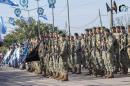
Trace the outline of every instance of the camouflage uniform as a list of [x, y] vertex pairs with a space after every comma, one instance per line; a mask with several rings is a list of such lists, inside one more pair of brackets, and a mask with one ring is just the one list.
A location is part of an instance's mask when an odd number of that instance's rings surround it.
[[81, 57], [82, 59], [81, 55], [82, 57], [81, 48], [81, 42], [79, 38], [79, 36], [76, 32], [75, 34], [75, 56], [76, 64], [77, 72], [75, 73], [80, 74], [81, 74]]
[[[115, 47], [115, 50], [114, 48], [115, 53], [113, 59], [114, 57], [114, 71], [116, 74], [119, 70], [120, 66], [119, 56], [120, 58], [120, 27], [118, 25], [116, 28], [116, 32], [113, 33], [113, 35], [115, 38], [115, 45], [114, 43]], [[113, 29], [115, 29], [114, 27]]]
[[121, 31], [122, 32], [120, 36], [121, 40], [119, 41], [121, 42], [120, 45], [121, 48], [120, 53], [120, 59], [121, 67], [121, 71], [123, 74], [127, 74], [128, 72], [128, 62], [129, 56], [128, 58], [127, 48], [124, 48], [128, 45], [128, 41], [127, 36], [128, 36], [126, 32], [125, 31], [125, 27], [122, 26]]
[[104, 61], [104, 65], [106, 69], [107, 73], [107, 77], [109, 78], [113, 78], [114, 77], [113, 73], [114, 71], [113, 60], [114, 50], [114, 46], [113, 45], [115, 40], [113, 36], [111, 34], [107, 28], [105, 31], [105, 34], [102, 40], [102, 46], [103, 48], [102, 53], [102, 57]]
[[62, 38], [62, 39], [60, 43], [60, 58], [62, 59], [59, 59], [63, 62], [60, 63], [61, 69], [62, 70], [60, 70], [62, 74], [60, 74], [64, 77], [59, 78], [63, 81], [68, 81], [68, 64], [67, 63], [69, 54], [68, 50], [69, 52], [68, 48], [69, 50], [69, 46], [68, 43], [65, 38], [65, 36], [63, 33]]
[[76, 67], [76, 62], [74, 58], [75, 56], [75, 51], [74, 53], [75, 45], [74, 38], [75, 37], [71, 36], [70, 45], [70, 62], [72, 70], [72, 73], [76, 73], [76, 69], [75, 71]]
[[[130, 45], [130, 25], [128, 25], [128, 45]], [[129, 67], [130, 65], [130, 48], [128, 46], [127, 50], [129, 57]]]
[[85, 49], [86, 45], [85, 42], [86, 44], [85, 39], [85, 35], [83, 34], [81, 34], [81, 47], [82, 51], [81, 49], [82, 53], [82, 58], [81, 59], [83, 67], [87, 66], [86, 65], [86, 60]]

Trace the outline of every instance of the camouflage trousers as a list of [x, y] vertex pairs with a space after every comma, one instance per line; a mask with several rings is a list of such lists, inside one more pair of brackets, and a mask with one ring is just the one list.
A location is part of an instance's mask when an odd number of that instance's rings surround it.
[[104, 66], [104, 63], [102, 57], [101, 52], [97, 50], [93, 50], [91, 54], [92, 54], [92, 60], [95, 67], [95, 68], [99, 70], [103, 70]]
[[106, 71], [114, 72], [113, 60], [112, 57], [113, 59], [113, 54], [105, 51], [102, 51], [102, 56], [104, 63], [104, 65], [106, 69]]

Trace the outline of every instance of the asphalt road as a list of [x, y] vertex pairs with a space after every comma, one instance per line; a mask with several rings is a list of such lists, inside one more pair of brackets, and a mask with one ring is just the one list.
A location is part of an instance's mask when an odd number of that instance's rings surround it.
[[35, 74], [20, 70], [11, 68], [0, 68], [0, 86], [130, 86], [130, 74], [128, 75], [116, 75], [116, 78], [112, 79], [105, 79], [101, 77], [96, 78], [91, 76], [85, 76], [84, 74], [80, 75], [72, 75], [72, 73], [69, 77], [69, 81], [67, 82], [58, 81], [53, 79], [45, 78], [44, 77], [35, 75]]

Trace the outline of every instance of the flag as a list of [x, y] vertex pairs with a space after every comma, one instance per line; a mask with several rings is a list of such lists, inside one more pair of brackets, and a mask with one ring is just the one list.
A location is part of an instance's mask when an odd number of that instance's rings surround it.
[[0, 43], [4, 41], [3, 40], [1, 34], [0, 35]]
[[48, 20], [47, 16], [45, 15], [41, 15], [38, 17], [44, 18], [42, 19]]
[[13, 6], [18, 6], [20, 5], [16, 4], [10, 0], [0, 0], [0, 3], [7, 4]]
[[0, 17], [0, 32], [3, 34], [5, 34], [7, 29], [5, 25], [4, 24], [3, 19], [4, 18]]

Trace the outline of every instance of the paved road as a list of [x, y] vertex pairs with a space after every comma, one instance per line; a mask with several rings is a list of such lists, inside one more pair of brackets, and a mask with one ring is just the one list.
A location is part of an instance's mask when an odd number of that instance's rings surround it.
[[116, 74], [116, 78], [112, 79], [97, 78], [90, 76], [84, 76], [84, 74], [80, 75], [72, 75], [68, 78], [70, 78], [70, 81], [67, 82], [57, 81], [53, 79], [50, 79], [39, 76], [36, 76], [35, 74], [24, 71], [18, 70], [19, 69], [7, 68], [9, 69], [5, 69], [1, 70], [0, 68], [0, 86], [130, 86], [130, 75], [126, 76], [120, 75], [121, 76], [117, 75]]

